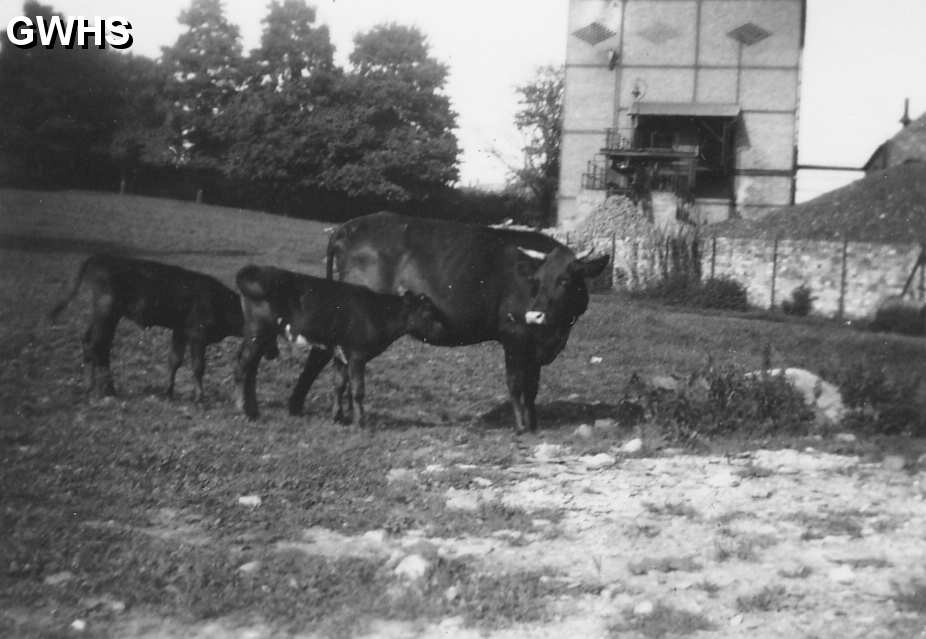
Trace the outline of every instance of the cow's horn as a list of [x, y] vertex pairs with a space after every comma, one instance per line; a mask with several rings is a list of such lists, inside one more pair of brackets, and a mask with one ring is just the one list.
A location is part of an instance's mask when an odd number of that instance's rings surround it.
[[547, 254], [540, 251], [529, 249], [522, 247], [517, 248], [524, 254], [534, 259], [543, 260], [547, 257]]
[[576, 255], [576, 259], [579, 260], [583, 260], [591, 256], [593, 252], [593, 248], [589, 248]]

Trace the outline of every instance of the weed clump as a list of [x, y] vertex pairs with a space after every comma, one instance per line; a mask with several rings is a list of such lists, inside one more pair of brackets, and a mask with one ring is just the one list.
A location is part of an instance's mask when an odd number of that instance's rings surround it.
[[834, 376], [849, 411], [844, 424], [853, 429], [876, 434], [921, 436], [926, 435], [926, 416], [917, 398], [921, 380], [918, 375], [901, 381], [888, 376], [884, 369], [858, 365], [841, 371]]
[[811, 311], [813, 307], [813, 300], [816, 299], [812, 294], [810, 289], [805, 285], [801, 285], [793, 290], [791, 294], [791, 298], [782, 301], [781, 306], [782, 311], [787, 315], [799, 317], [806, 317]]
[[728, 277], [710, 278], [702, 281], [685, 274], [670, 275], [651, 284], [647, 287], [635, 293], [637, 297], [659, 301], [668, 305], [736, 311], [745, 311], [749, 308], [745, 286], [736, 280]]
[[647, 387], [635, 374], [627, 385], [637, 397], [626, 399], [642, 404], [650, 422], [662, 427], [670, 440], [682, 443], [693, 443], [702, 439], [725, 435], [760, 436], [783, 433], [799, 434], [807, 431], [813, 422], [814, 414], [783, 374], [747, 373], [732, 367], [717, 368], [710, 365], [689, 375], [687, 384], [682, 383], [674, 390]]

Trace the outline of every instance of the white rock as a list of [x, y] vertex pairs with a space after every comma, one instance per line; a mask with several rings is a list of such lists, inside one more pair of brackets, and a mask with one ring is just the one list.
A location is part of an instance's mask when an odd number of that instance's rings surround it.
[[601, 453], [594, 455], [581, 457], [580, 460], [588, 469], [593, 470], [604, 468], [614, 465], [616, 460], [613, 456], [606, 453]]
[[79, 619], [75, 619], [70, 625], [71, 629], [77, 632], [82, 632], [86, 630], [87, 624], [85, 620]]
[[847, 565], [841, 565], [830, 570], [828, 574], [829, 579], [836, 582], [845, 584], [853, 582], [855, 579], [855, 574], [852, 568]]
[[262, 503], [262, 498], [258, 495], [247, 495], [243, 496], [239, 496], [238, 500], [238, 504], [242, 506], [251, 507], [259, 507]]
[[595, 419], [593, 426], [595, 430], [605, 431], [609, 431], [613, 430], [617, 427], [617, 423], [613, 419], [607, 418], [602, 419]]
[[885, 469], [892, 471], [899, 471], [903, 470], [906, 464], [906, 461], [904, 457], [899, 455], [889, 455], [885, 456], [882, 463]]
[[647, 600], [645, 600], [636, 604], [633, 609], [633, 614], [636, 616], [648, 616], [653, 613], [655, 608], [653, 603]]
[[641, 438], [634, 438], [624, 443], [620, 448], [621, 452], [628, 454], [633, 454], [637, 453], [641, 451], [643, 447], [643, 442]]
[[672, 391], [677, 391], [679, 387], [679, 381], [673, 377], [660, 375], [661, 376], [653, 376], [650, 380], [650, 385], [657, 390]]
[[555, 444], [541, 443], [534, 447], [534, 451], [533, 456], [536, 461], [552, 461], [560, 458], [563, 454], [563, 447], [559, 445]]
[[494, 482], [493, 481], [483, 477], [474, 477], [472, 480], [473, 483], [480, 487], [485, 488], [492, 486]]
[[249, 574], [256, 572], [260, 568], [261, 564], [258, 560], [245, 563], [238, 568], [238, 572]]
[[388, 483], [391, 483], [405, 481], [413, 481], [416, 479], [416, 475], [413, 470], [405, 468], [392, 468], [387, 473], [386, 478]]
[[444, 599], [450, 602], [455, 601], [459, 596], [459, 589], [456, 585], [451, 585], [445, 590], [444, 595]]
[[395, 574], [411, 581], [419, 580], [425, 576], [429, 567], [429, 563], [423, 556], [416, 554], [411, 554], [402, 559], [394, 569]]
[[46, 585], [57, 586], [65, 583], [73, 579], [74, 575], [69, 571], [63, 571], [45, 577], [43, 581]]
[[479, 500], [477, 495], [464, 490], [456, 489], [452, 487], [445, 492], [445, 504], [447, 508], [453, 510], [474, 511], [478, 509], [479, 505]]
[[581, 439], [589, 439], [593, 437], [594, 433], [591, 427], [587, 424], [582, 424], [576, 428], [573, 434]]
[[744, 618], [744, 614], [737, 614], [730, 619], [730, 625], [735, 627], [743, 624]]
[[834, 436], [835, 441], [846, 443], [853, 443], [857, 440], [856, 436], [852, 433], [839, 433]]
[[599, 356], [591, 356], [589, 362], [592, 364], [599, 364], [603, 362], [603, 358]]

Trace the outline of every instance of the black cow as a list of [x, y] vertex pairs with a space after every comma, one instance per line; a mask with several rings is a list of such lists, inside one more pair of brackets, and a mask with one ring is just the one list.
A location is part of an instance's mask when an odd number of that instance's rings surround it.
[[[536, 428], [535, 402], [541, 366], [551, 363], [564, 347], [573, 324], [586, 309], [589, 299], [585, 279], [599, 276], [610, 258], [578, 258], [571, 250], [544, 234], [406, 217], [382, 212], [348, 221], [333, 233], [328, 244], [328, 277], [364, 285], [376, 291], [394, 293], [412, 290], [428, 295], [439, 311], [441, 320], [430, 332], [412, 331], [410, 335], [436, 345], [457, 346], [492, 340], [501, 341], [505, 352], [507, 385], [514, 411], [516, 432]], [[312, 377], [324, 366], [331, 354], [313, 350], [303, 374]], [[292, 403], [300, 405], [305, 395], [294, 395]]]
[[171, 265], [145, 260], [101, 254], [96, 254], [83, 261], [70, 293], [48, 315], [53, 322], [77, 294], [83, 282], [88, 283], [92, 291], [91, 321], [82, 339], [84, 360], [91, 364], [91, 389], [100, 395], [114, 395], [114, 389], [110, 365], [110, 353], [117, 324], [123, 316], [143, 327], [158, 326], [172, 330], [172, 346], [169, 354], [167, 396], [172, 397], [176, 373], [182, 362], [185, 349], [189, 345], [195, 383], [194, 400], [203, 398], [202, 380], [205, 367], [205, 347], [228, 336], [241, 336], [242, 313], [239, 295], [212, 277]]
[[[352, 420], [355, 425], [363, 425], [364, 376], [366, 363], [381, 353], [406, 332], [431, 333], [439, 320], [434, 306], [426, 296], [407, 292], [401, 296], [377, 293], [363, 287], [310, 276], [276, 268], [248, 265], [238, 272], [236, 281], [241, 294], [244, 313], [244, 339], [239, 352], [236, 379], [239, 386], [239, 406], [250, 419], [257, 417], [256, 374], [261, 354], [269, 348], [275, 348], [277, 335], [285, 336], [290, 340], [313, 344], [312, 352], [324, 352], [326, 364], [338, 346], [344, 354], [336, 359], [333, 417], [339, 421], [344, 418], [343, 405], [344, 392], [350, 386], [348, 400], [352, 410]], [[290, 401], [290, 413], [300, 413], [305, 397], [321, 367], [316, 370], [306, 367], [298, 379]]]

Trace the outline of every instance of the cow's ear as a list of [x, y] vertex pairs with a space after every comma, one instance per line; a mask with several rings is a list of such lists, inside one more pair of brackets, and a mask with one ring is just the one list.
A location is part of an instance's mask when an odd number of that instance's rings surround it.
[[599, 276], [607, 265], [610, 259], [609, 255], [605, 255], [592, 259], [585, 259], [575, 260], [570, 266], [571, 270], [585, 278], [593, 278]]

